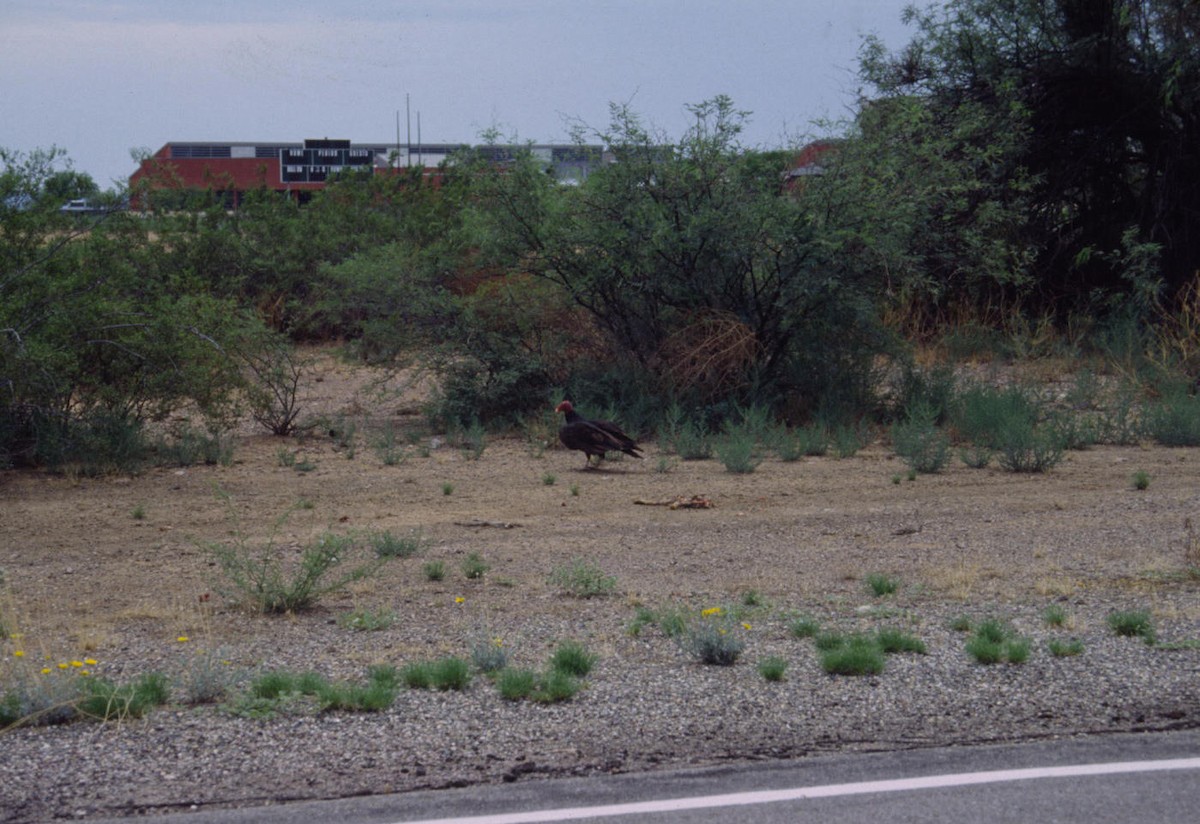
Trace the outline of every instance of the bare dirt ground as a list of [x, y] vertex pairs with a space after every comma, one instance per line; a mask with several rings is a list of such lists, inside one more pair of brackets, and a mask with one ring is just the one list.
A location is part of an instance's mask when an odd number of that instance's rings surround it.
[[[517, 665], [539, 667], [559, 640], [578, 638], [600, 657], [580, 696], [553, 706], [504, 702], [482, 678], [463, 693], [404, 693], [389, 713], [247, 719], [210, 707], [171, 706], [119, 725], [77, 724], [9, 730], [0, 744], [0, 821], [316, 798], [600, 770], [612, 771], [848, 749], [873, 749], [1200, 725], [1200, 583], [1184, 573], [1195, 542], [1185, 523], [1200, 519], [1200, 451], [1151, 447], [1106, 447], [1074, 452], [1044, 476], [953, 466], [940, 474], [892, 483], [906, 467], [879, 443], [850, 458], [766, 459], [752, 475], [731, 475], [718, 461], [676, 462], [659, 472], [659, 449], [585, 472], [581, 454], [493, 437], [477, 461], [445, 442], [388, 467], [371, 444], [370, 426], [415, 424], [414, 402], [363, 392], [368, 376], [325, 356], [305, 397], [306, 410], [363, 422], [352, 450], [318, 434], [301, 442], [243, 431], [231, 466], [158, 468], [132, 478], [78, 478], [12, 471], [0, 474], [0, 564], [6, 580], [4, 667], [93, 658], [95, 674], [122, 682], [150, 669], [176, 673], [203, 651], [214, 651], [231, 670], [314, 669], [336, 678], [360, 678], [368, 665], [465, 654], [472, 635], [500, 637]], [[426, 548], [296, 615], [258, 616], [225, 602], [207, 543], [240, 540], [290, 559], [323, 533], [407, 532], [416, 528], [429, 539]], [[652, 625], [636, 637], [628, 631], [637, 607], [738, 605], [751, 590], [761, 603], [746, 611], [746, 653], [734, 668], [697, 666]], [[811, 645], [788, 634], [788, 618], [801, 612], [844, 630], [897, 624], [925, 639], [930, 655], [895, 658], [877, 678], [834, 678], [821, 672]], [[959, 615], [1001, 617], [1036, 642], [1031, 660], [1022, 666], [983, 667], [970, 660], [949, 621]], [[549, 573], [578, 557], [617, 577], [617, 594], [585, 601], [548, 582]], [[1150, 609], [1164, 649], [1112, 636], [1103, 619], [1114, 609]], [[336, 619], [355, 610], [394, 611], [396, 623], [375, 633], [347, 630]], [[753, 666], [768, 653], [790, 661], [787, 680], [768, 685]], [[863, 585], [869, 573], [884, 573], [901, 583], [896, 595], [876, 599]], [[1082, 656], [1055, 659], [1044, 648], [1050, 637], [1083, 639]], [[643, 504], [698, 495], [713, 501], [712, 509], [679, 509]], [[459, 564], [476, 552], [491, 566], [482, 579], [465, 579]], [[1048, 628], [1040, 614], [1052, 602], [1066, 608], [1067, 627]], [[446, 579], [427, 581], [421, 565], [444, 560]], [[1133, 490], [1131, 474], [1148, 472], [1149, 489]]]

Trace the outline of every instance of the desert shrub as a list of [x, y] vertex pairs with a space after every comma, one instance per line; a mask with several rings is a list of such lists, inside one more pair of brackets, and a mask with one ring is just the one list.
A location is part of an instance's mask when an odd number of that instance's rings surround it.
[[673, 435], [670, 442], [671, 449], [684, 461], [707, 460], [712, 457], [714, 449], [713, 439], [704, 424], [689, 421], [681, 425]]
[[757, 665], [757, 669], [760, 675], [766, 680], [770, 682], [778, 682], [783, 680], [788, 664], [785, 659], [773, 656], [760, 660]]
[[557, 647], [552, 655], [549, 663], [550, 669], [578, 677], [586, 676], [591, 671], [598, 657], [588, 652], [586, 648], [578, 642], [568, 641], [561, 644]]
[[471, 679], [470, 666], [465, 660], [453, 656], [431, 661], [410, 663], [399, 671], [399, 680], [410, 689], [464, 690], [469, 684]]
[[882, 651], [886, 654], [907, 653], [926, 654], [927, 650], [926, 645], [918, 638], [901, 630], [894, 628], [885, 627], [880, 629], [876, 634], [876, 641]]
[[864, 580], [867, 588], [871, 593], [877, 597], [882, 597], [893, 594], [899, 589], [899, 582], [895, 579], [885, 574], [879, 573], [873, 573], [867, 575]]
[[378, 570], [384, 559], [364, 559], [355, 564], [352, 559], [356, 549], [354, 539], [348, 536], [326, 533], [302, 550], [299, 558], [289, 563], [280, 558], [271, 544], [260, 550], [249, 548], [241, 537], [232, 543], [211, 543], [205, 547], [224, 579], [215, 586], [218, 590], [261, 612], [280, 613], [299, 611], [313, 606], [321, 597], [344, 588], [351, 583], [368, 577]]
[[1109, 614], [1106, 619], [1109, 626], [1115, 634], [1127, 637], [1140, 637], [1148, 644], [1153, 644], [1156, 639], [1156, 631], [1149, 612], [1140, 610], [1120, 611]]
[[998, 461], [1001, 467], [1008, 471], [1026, 473], [1038, 473], [1047, 471], [1059, 463], [1063, 455], [1064, 445], [1060, 434], [1051, 427], [1038, 427], [1029, 422], [1014, 418], [1005, 423], [994, 435]]
[[748, 474], [753, 472], [761, 462], [757, 440], [753, 430], [743, 425], [727, 426], [723, 437], [716, 442], [715, 447], [716, 453], [728, 472], [739, 474]]
[[867, 636], [856, 635], [846, 638], [839, 638], [839, 643], [827, 644], [826, 648], [821, 650], [820, 659], [823, 670], [828, 674], [854, 676], [875, 675], [883, 672], [885, 665], [885, 653], [874, 639]]
[[481, 673], [494, 673], [503, 670], [508, 664], [508, 654], [502, 639], [482, 633], [469, 642], [469, 651], [472, 663]]
[[957, 384], [953, 364], [942, 364], [929, 369], [922, 369], [907, 361], [903, 366], [895, 389], [893, 405], [895, 416], [900, 419], [914, 419], [927, 420], [931, 425], [940, 426], [947, 420], [953, 406]]
[[906, 418], [892, 425], [891, 432], [893, 449], [913, 471], [924, 473], [936, 473], [944, 467], [949, 459], [949, 439], [935, 424], [937, 413], [931, 406], [917, 405], [910, 408]]
[[1038, 406], [1030, 393], [1016, 385], [999, 389], [980, 384], [966, 387], [959, 392], [951, 409], [950, 419], [954, 428], [962, 439], [971, 443], [998, 449], [1001, 441], [1009, 431], [1026, 427], [1032, 428], [1039, 416]]
[[1172, 447], [1188, 447], [1200, 445], [1200, 396], [1195, 395], [1176, 389], [1148, 407], [1145, 416], [1145, 426], [1147, 434], [1160, 444]]
[[555, 568], [550, 574], [548, 582], [579, 598], [589, 598], [611, 595], [615, 590], [617, 581], [615, 577], [607, 574], [596, 565], [582, 558], [575, 558], [566, 564]]
[[397, 536], [387, 530], [369, 533], [368, 541], [378, 556], [382, 558], [405, 558], [417, 554], [428, 544], [428, 540], [420, 529], [412, 529], [405, 535]]
[[1029, 640], [1015, 635], [1012, 629], [1005, 623], [989, 618], [975, 626], [965, 645], [966, 652], [980, 664], [989, 665], [1005, 662], [1013, 664], [1021, 664], [1027, 660], [1031, 646]]
[[745, 647], [744, 641], [738, 636], [736, 624], [724, 609], [713, 608], [702, 612], [700, 618], [687, 621], [676, 639], [681, 648], [698, 662], [706, 665], [729, 666], [735, 664]]
[[197, 465], [217, 465], [228, 466], [232, 464], [234, 447], [232, 439], [218, 432], [201, 430], [188, 425], [175, 432], [170, 438], [159, 438], [154, 446], [155, 462], [160, 465], [192, 466]]
[[531, 697], [537, 688], [537, 674], [531, 670], [526, 669], [506, 668], [498, 673], [495, 683], [501, 696], [507, 700], [521, 700]]

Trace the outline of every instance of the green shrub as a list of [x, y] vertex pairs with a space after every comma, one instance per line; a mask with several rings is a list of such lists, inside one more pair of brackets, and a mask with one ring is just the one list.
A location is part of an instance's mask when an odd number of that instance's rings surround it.
[[611, 595], [615, 590], [617, 581], [615, 577], [604, 573], [598, 566], [581, 558], [575, 558], [566, 564], [555, 568], [549, 575], [549, 583], [562, 589], [575, 597], [586, 599]]
[[728, 472], [739, 474], [752, 474], [761, 462], [756, 439], [752, 431], [742, 426], [727, 427], [724, 437], [715, 444], [715, 451]]
[[798, 448], [804, 456], [813, 457], [820, 457], [827, 453], [830, 443], [830, 433], [823, 425], [813, 424], [800, 429], [795, 434]]
[[713, 454], [713, 441], [711, 435], [703, 425], [689, 422], [679, 427], [671, 441], [671, 447], [681, 460], [687, 461], [704, 460], [710, 459]]
[[491, 567], [482, 557], [478, 552], [471, 552], [466, 556], [461, 565], [462, 572], [467, 579], [481, 579]]
[[810, 616], [798, 616], [791, 621], [788, 626], [789, 631], [794, 638], [810, 638], [816, 636], [820, 629], [819, 622]]
[[410, 689], [435, 689], [443, 691], [466, 689], [471, 679], [470, 667], [465, 660], [453, 656], [431, 661], [410, 663], [399, 671], [399, 680]]
[[377, 611], [358, 609], [351, 612], [338, 616], [337, 621], [338, 626], [351, 630], [362, 631], [379, 631], [390, 627], [396, 622], [396, 615], [393, 610], [383, 609]]
[[1140, 637], [1148, 644], [1153, 644], [1156, 639], [1156, 631], [1149, 612], [1140, 610], [1133, 611], [1120, 611], [1109, 614], [1106, 619], [1109, 626], [1116, 635], [1129, 637]]
[[380, 558], [406, 558], [418, 553], [428, 544], [427, 540], [420, 529], [413, 529], [405, 536], [395, 536], [390, 531], [374, 532], [369, 534], [369, 543]]
[[1017, 386], [998, 389], [983, 385], [973, 385], [960, 391], [951, 409], [951, 422], [961, 438], [971, 443], [999, 450], [1005, 432], [1014, 428], [1033, 427], [1039, 416], [1039, 408], [1031, 393]]
[[999, 621], [990, 619], [979, 623], [966, 643], [966, 650], [979, 664], [990, 665], [1005, 662], [1016, 664], [1024, 663], [1027, 659], [1030, 651], [1030, 642], [1026, 639], [1015, 636], [1010, 627]]
[[893, 594], [899, 589], [899, 582], [889, 576], [879, 573], [873, 573], [866, 576], [865, 581], [867, 588], [871, 592], [877, 597], [882, 597]]
[[82, 716], [101, 721], [118, 721], [130, 718], [139, 718], [155, 707], [167, 703], [170, 697], [169, 680], [161, 673], [150, 673], [142, 676], [132, 684], [118, 686], [99, 678], [87, 680], [83, 697], [78, 701], [77, 710]]
[[875, 640], [867, 636], [855, 635], [848, 638], [840, 638], [839, 643], [821, 651], [821, 666], [827, 674], [853, 676], [876, 675], [884, 671], [885, 665], [885, 656], [883, 651]]
[[949, 458], [949, 439], [934, 423], [936, 414], [933, 409], [923, 406], [911, 408], [906, 419], [893, 425], [891, 429], [891, 437], [894, 450], [912, 470], [922, 473], [935, 473], [944, 468]]
[[766, 680], [770, 682], [778, 682], [783, 680], [789, 663], [784, 659], [774, 656], [763, 659], [758, 663], [757, 668], [760, 675]]
[[580, 677], [586, 676], [591, 671], [598, 657], [589, 653], [583, 645], [577, 642], [569, 641], [560, 644], [551, 657], [549, 666], [553, 670]]
[[1059, 434], [1048, 427], [1036, 427], [1032, 424], [1014, 420], [1005, 425], [996, 435], [996, 444], [999, 464], [1007, 471], [1022, 473], [1039, 473], [1047, 471], [1057, 465], [1063, 456], [1064, 446]]
[[926, 654], [927, 650], [926, 645], [919, 638], [895, 628], [881, 628], [876, 635], [876, 642], [885, 654], [909, 653]]
[[217, 586], [259, 611], [270, 613], [293, 612], [309, 608], [325, 595], [342, 589], [351, 583], [366, 578], [378, 571], [382, 563], [382, 559], [366, 560], [351, 566], [355, 546], [352, 537], [325, 533], [313, 544], [304, 549], [298, 562], [289, 565], [280, 559], [271, 546], [260, 552], [252, 551], [240, 541], [230, 544], [208, 544], [207, 549], [226, 580]]
[[1043, 620], [1048, 626], [1055, 627], [1063, 627], [1067, 621], [1067, 615], [1066, 611], [1061, 605], [1055, 604], [1050, 604], [1043, 612]]
[[432, 662], [430, 674], [432, 687], [442, 691], [453, 690], [463, 690], [469, 685], [471, 678], [470, 668], [467, 662], [460, 658], [448, 657]]
[[1140, 469], [1139, 471], [1135, 472], [1131, 478], [1131, 482], [1134, 489], [1141, 491], [1148, 489], [1150, 482], [1150, 477], [1148, 473]]
[[431, 560], [422, 565], [422, 571], [427, 580], [434, 581], [440, 581], [444, 579], [445, 571], [445, 566], [443, 561], [439, 560]]
[[1200, 445], [1200, 396], [1194, 395], [1179, 390], [1175, 390], [1149, 407], [1146, 412], [1146, 430], [1150, 437], [1162, 445], [1170, 447], [1191, 447]]
[[496, 679], [496, 686], [501, 696], [507, 700], [521, 700], [531, 697], [537, 688], [537, 676], [533, 671], [525, 669], [506, 668], [500, 671]]
[[1083, 653], [1084, 649], [1084, 643], [1078, 639], [1064, 640], [1055, 638], [1048, 641], [1048, 648], [1051, 654], [1056, 657], [1068, 657], [1077, 656]]
[[533, 700], [542, 703], [553, 703], [568, 700], [576, 694], [581, 687], [580, 682], [570, 674], [560, 670], [552, 669], [540, 677], [535, 691], [532, 696]]

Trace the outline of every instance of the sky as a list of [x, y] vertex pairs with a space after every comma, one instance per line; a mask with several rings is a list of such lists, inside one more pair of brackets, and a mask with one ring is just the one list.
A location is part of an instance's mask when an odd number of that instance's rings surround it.
[[132, 152], [157, 150], [169, 141], [300, 142], [307, 138], [343, 138], [359, 144], [395, 142], [398, 114], [402, 138], [430, 142], [478, 143], [484, 130], [495, 129], [505, 138], [542, 143], [568, 142], [573, 121], [599, 131], [608, 125], [610, 103], [627, 104], [649, 126], [676, 140], [688, 126], [687, 106], [724, 94], [751, 114], [741, 141], [752, 148], [789, 146], [820, 132], [814, 122], [848, 117], [859, 90], [857, 54], [864, 35], [874, 34], [896, 50], [913, 34], [901, 21], [904, 0], [381, 0], [0, 0], [0, 147], [23, 152], [56, 146], [104, 189], [125, 183], [136, 167]]

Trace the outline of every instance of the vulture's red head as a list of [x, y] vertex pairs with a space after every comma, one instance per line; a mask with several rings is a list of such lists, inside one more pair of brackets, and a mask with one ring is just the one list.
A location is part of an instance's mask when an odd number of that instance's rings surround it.
[[568, 413], [573, 411], [573, 407], [570, 401], [564, 400], [554, 409], [558, 413]]

